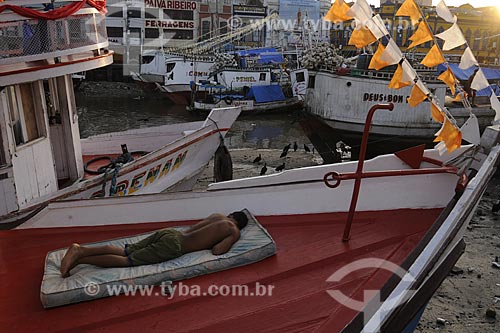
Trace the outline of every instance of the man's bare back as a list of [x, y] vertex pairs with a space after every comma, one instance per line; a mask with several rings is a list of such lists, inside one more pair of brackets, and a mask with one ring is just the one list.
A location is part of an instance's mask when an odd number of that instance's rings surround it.
[[216, 255], [226, 253], [231, 247], [240, 237], [240, 231], [232, 218], [219, 214], [213, 214], [191, 227], [183, 233], [182, 247], [183, 253], [191, 252], [208, 249], [211, 249], [213, 254]]
[[102, 267], [122, 267], [153, 264], [169, 260], [186, 253], [202, 250], [211, 250], [214, 255], [218, 255], [228, 252], [232, 246], [240, 238], [240, 230], [246, 226], [247, 218], [244, 212], [234, 212], [227, 216], [220, 214], [213, 214], [183, 232], [170, 228], [160, 230], [135, 244], [127, 244], [125, 248], [113, 246], [85, 247], [75, 243], [67, 251], [61, 262], [61, 273], [63, 277], [68, 277], [71, 269], [79, 264], [90, 264]]

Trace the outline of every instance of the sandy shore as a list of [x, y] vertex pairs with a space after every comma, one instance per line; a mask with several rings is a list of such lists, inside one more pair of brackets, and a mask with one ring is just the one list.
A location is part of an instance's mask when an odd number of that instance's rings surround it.
[[[454, 269], [440, 287], [430, 302], [415, 333], [446, 332], [461, 333], [500, 332], [500, 303], [495, 303], [495, 296], [500, 297], [500, 269], [492, 267], [491, 262], [495, 260], [495, 256], [500, 256], [500, 214], [491, 212], [491, 208], [500, 196], [500, 179], [493, 179], [490, 184], [477, 209], [464, 238], [467, 245], [465, 252], [456, 265]], [[286, 159], [280, 158], [281, 150], [271, 149], [238, 149], [231, 151], [234, 179], [259, 175], [264, 162], [267, 163], [268, 174], [275, 173], [275, 168], [284, 162], [287, 169], [321, 164], [323, 159], [317, 154], [306, 153], [302, 148], [295, 152], [291, 150]], [[195, 187], [195, 190], [203, 190], [213, 179], [213, 160], [208, 166]], [[488, 318], [485, 314], [489, 308], [498, 312], [499, 320]], [[257, 164], [251, 163], [260, 153], [263, 161]], [[444, 319], [443, 325], [439, 319]]]

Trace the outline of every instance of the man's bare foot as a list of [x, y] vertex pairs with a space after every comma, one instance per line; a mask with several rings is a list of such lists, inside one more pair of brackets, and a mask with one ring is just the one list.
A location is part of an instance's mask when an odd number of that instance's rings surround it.
[[75, 266], [78, 259], [79, 259], [80, 249], [80, 245], [76, 243], [73, 243], [69, 248], [63, 258], [61, 262], [61, 266], [60, 269], [62, 277], [67, 277], [70, 275], [69, 273], [71, 269]]

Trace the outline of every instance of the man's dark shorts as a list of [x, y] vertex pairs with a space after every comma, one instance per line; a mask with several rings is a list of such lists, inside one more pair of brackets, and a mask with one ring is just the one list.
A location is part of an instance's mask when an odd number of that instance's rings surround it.
[[172, 228], [167, 228], [158, 231], [142, 240], [134, 244], [125, 244], [125, 252], [132, 266], [155, 264], [176, 258], [182, 255], [182, 248], [181, 244], [182, 238], [182, 233]]

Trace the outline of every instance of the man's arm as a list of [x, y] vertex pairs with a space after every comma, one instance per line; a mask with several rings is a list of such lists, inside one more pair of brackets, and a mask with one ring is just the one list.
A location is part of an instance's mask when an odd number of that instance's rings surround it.
[[213, 214], [212, 214], [203, 220], [196, 224], [190, 227], [187, 231], [188, 233], [191, 232], [195, 231], [215, 221], [221, 220], [227, 217], [224, 216], [224, 215], [216, 213], [215, 213]]
[[240, 231], [236, 228], [232, 228], [230, 234], [220, 242], [213, 246], [212, 250], [212, 254], [214, 255], [218, 255], [223, 254], [229, 251], [233, 244], [238, 240], [240, 236]]

